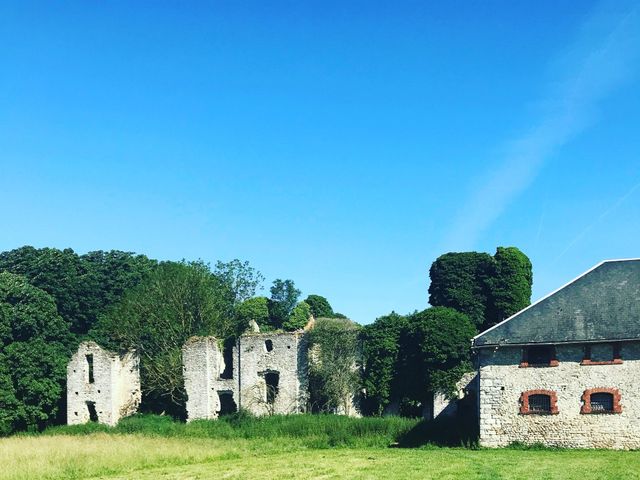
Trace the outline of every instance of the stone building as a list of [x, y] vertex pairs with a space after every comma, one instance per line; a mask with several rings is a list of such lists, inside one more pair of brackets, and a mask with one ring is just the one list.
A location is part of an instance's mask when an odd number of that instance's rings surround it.
[[242, 335], [231, 349], [225, 349], [215, 337], [194, 337], [183, 345], [183, 369], [187, 396], [188, 420], [217, 418], [221, 413], [230, 413], [242, 407], [256, 415], [298, 413], [304, 411], [307, 403], [308, 381], [308, 350], [304, 332], [250, 333]]
[[138, 356], [132, 351], [122, 356], [103, 349], [97, 344], [93, 342], [82, 342], [71, 359], [67, 367], [67, 423], [71, 425], [94, 421], [114, 426], [120, 418], [130, 415], [136, 412], [141, 399], [139, 364]]
[[473, 339], [473, 346], [478, 356], [480, 441], [483, 446], [494, 447], [504, 446], [514, 442], [535, 443], [562, 447], [640, 449], [640, 259], [604, 261], [564, 286]]

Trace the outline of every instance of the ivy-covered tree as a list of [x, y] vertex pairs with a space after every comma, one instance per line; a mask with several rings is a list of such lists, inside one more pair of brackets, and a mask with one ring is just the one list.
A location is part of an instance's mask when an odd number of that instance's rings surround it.
[[359, 334], [360, 326], [349, 320], [323, 318], [316, 321], [314, 328], [309, 333], [310, 362], [309, 368], [310, 400], [312, 411], [349, 413], [354, 398], [357, 394], [360, 387], [360, 345]]
[[379, 317], [374, 323], [364, 326], [362, 330], [363, 356], [364, 361], [363, 386], [366, 393], [363, 404], [364, 413], [370, 414], [381, 415], [386, 407], [391, 403], [393, 395], [398, 396], [397, 387], [398, 363], [402, 347], [400, 340], [402, 332], [407, 328], [407, 318], [394, 312], [388, 315]]
[[0, 275], [0, 433], [6, 434], [14, 430], [39, 429], [49, 424], [56, 418], [64, 392], [66, 377], [66, 368], [73, 342], [68, 323], [57, 313], [56, 305], [52, 297], [44, 291], [33, 286], [23, 277], [3, 271]]
[[532, 280], [531, 263], [524, 253], [514, 247], [499, 247], [494, 257], [486, 253], [471, 252], [449, 253], [440, 256], [432, 265], [430, 269], [431, 283], [429, 289], [429, 303], [433, 306], [440, 306], [453, 308], [467, 315], [479, 329], [486, 329], [530, 304]]
[[311, 308], [304, 300], [296, 305], [293, 310], [288, 319], [283, 323], [283, 328], [288, 331], [293, 331], [302, 329], [306, 326], [309, 321], [311, 314]]
[[201, 262], [163, 262], [140, 284], [125, 294], [122, 300], [105, 315], [101, 317], [92, 335], [102, 345], [123, 350], [135, 347], [141, 358], [141, 385], [143, 393], [143, 407], [155, 412], [167, 411], [183, 417], [186, 397], [182, 372], [181, 349], [186, 340], [192, 336], [214, 335], [222, 340], [236, 335], [239, 329], [226, 284], [209, 270], [209, 266]]
[[273, 329], [281, 329], [289, 317], [297, 303], [299, 297], [301, 293], [300, 290], [296, 289], [293, 280], [286, 280], [276, 279], [270, 288], [271, 296], [268, 303], [270, 318], [270, 324]]
[[334, 313], [333, 308], [325, 297], [318, 295], [312, 294], [308, 295], [305, 301], [309, 306], [311, 310], [311, 314], [316, 318], [334, 318]]
[[401, 390], [406, 397], [423, 403], [428, 401], [428, 395], [436, 392], [450, 394], [454, 391], [456, 383], [464, 373], [472, 370], [470, 359], [470, 340], [477, 332], [473, 322], [464, 314], [450, 308], [440, 307], [432, 307], [408, 317], [406, 327], [402, 332], [400, 342], [402, 346], [400, 376]]
[[491, 327], [521, 310], [529, 305], [531, 296], [533, 279], [531, 262], [525, 254], [515, 247], [498, 247], [494, 256], [495, 264], [495, 272], [490, 282], [490, 289], [492, 300], [491, 307], [488, 313], [487, 318], [483, 326], [484, 329]]

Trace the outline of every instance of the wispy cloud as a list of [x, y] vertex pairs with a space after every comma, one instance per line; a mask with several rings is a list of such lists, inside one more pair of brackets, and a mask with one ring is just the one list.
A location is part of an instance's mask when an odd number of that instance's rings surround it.
[[505, 152], [503, 159], [487, 175], [486, 181], [469, 196], [446, 235], [444, 248], [451, 250], [472, 249], [480, 236], [495, 221], [516, 197], [528, 188], [554, 153], [595, 122], [595, 109], [601, 100], [636, 74], [636, 62], [640, 54], [640, 6], [636, 6], [618, 14], [605, 13], [603, 9], [595, 12], [583, 26], [583, 35], [567, 50], [572, 73], [566, 75], [543, 101], [547, 108], [547, 113], [540, 118], [528, 132], [503, 144], [501, 151]]

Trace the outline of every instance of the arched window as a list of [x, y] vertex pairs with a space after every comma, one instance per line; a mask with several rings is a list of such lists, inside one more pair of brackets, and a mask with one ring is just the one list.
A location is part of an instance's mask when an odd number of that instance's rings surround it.
[[524, 415], [534, 414], [543, 415], [550, 415], [558, 413], [557, 402], [557, 396], [556, 392], [548, 390], [531, 390], [522, 393], [520, 401], [520, 413]]
[[622, 407], [620, 403], [621, 395], [617, 389], [609, 388], [598, 388], [596, 389], [590, 389], [585, 391], [582, 396], [583, 404], [581, 410], [582, 414], [603, 414], [622, 413]]

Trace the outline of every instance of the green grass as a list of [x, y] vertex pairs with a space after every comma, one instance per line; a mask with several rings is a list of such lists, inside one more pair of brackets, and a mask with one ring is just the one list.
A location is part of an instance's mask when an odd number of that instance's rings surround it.
[[245, 479], [249, 477], [264, 479], [298, 478], [401, 479], [561, 479], [565, 480], [602, 479], [640, 479], [640, 452], [534, 449], [521, 447], [497, 450], [439, 447], [428, 444], [418, 448], [388, 448], [397, 440], [424, 431], [424, 427], [416, 421], [397, 418], [374, 418], [356, 419], [334, 416], [297, 415], [256, 418], [237, 416], [217, 421], [207, 421], [182, 424], [167, 417], [137, 416], [124, 420], [115, 428], [93, 425], [50, 428], [42, 434], [22, 434], [0, 440], [0, 478], [13, 480], [66, 478], [71, 479], [202, 479], [206, 478]]

